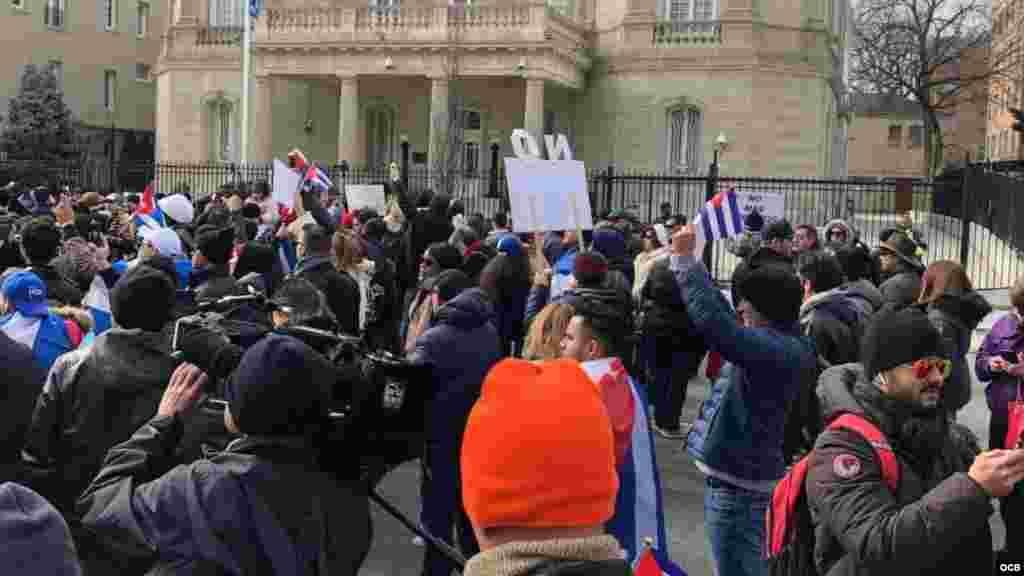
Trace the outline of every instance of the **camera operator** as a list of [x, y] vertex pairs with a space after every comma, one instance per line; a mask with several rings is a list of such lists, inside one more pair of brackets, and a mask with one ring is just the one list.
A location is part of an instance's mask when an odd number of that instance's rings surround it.
[[182, 365], [173, 375], [154, 417], [127, 441], [109, 450], [102, 470], [78, 501], [84, 524], [121, 555], [147, 558], [156, 555], [158, 567], [177, 573], [308, 574], [355, 575], [369, 551], [371, 527], [366, 486], [340, 481], [323, 467], [329, 456], [321, 439], [327, 427], [334, 368], [324, 357], [298, 339], [272, 333], [247, 350], [226, 386], [225, 427], [244, 436], [231, 443], [226, 451], [210, 458], [174, 467], [173, 450], [184, 432], [184, 416], [198, 403], [208, 377], [193, 365]]
[[[110, 298], [113, 317], [117, 325], [96, 338], [93, 345], [61, 356], [54, 365], [36, 402], [23, 454], [26, 478], [31, 487], [52, 502], [67, 519], [75, 535], [83, 562], [100, 574], [120, 573], [104, 554], [99, 554], [73, 513], [73, 502], [100, 468], [107, 449], [122, 441], [147, 420], [156, 408], [164, 388], [178, 362], [171, 358], [169, 345], [161, 330], [170, 318], [175, 295], [174, 281], [168, 272], [154, 265], [160, 262], [150, 261], [132, 268], [114, 286]], [[173, 262], [162, 266], [173, 271]]]

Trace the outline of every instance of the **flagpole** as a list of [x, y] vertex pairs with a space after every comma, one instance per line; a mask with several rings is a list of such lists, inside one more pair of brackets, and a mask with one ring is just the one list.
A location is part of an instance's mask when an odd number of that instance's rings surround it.
[[242, 54], [242, 82], [241, 115], [240, 156], [240, 164], [244, 166], [248, 163], [249, 110], [250, 64], [251, 26], [252, 19], [249, 0], [239, 0], [243, 5], [243, 20], [244, 24]]

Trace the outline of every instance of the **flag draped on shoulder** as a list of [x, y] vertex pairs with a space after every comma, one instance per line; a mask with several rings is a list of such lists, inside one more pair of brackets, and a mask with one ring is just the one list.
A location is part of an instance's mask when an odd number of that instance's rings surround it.
[[620, 358], [611, 358], [582, 363], [581, 366], [601, 392], [610, 416], [616, 448], [617, 467], [620, 483], [614, 516], [606, 525], [608, 532], [616, 537], [626, 552], [629, 564], [635, 564], [649, 542], [662, 573], [672, 576], [685, 576], [684, 572], [668, 558], [666, 533], [661, 492], [654, 447], [654, 439], [648, 424], [647, 399], [627, 372]]
[[133, 218], [137, 228], [144, 226], [155, 228], [164, 227], [165, 223], [163, 215], [156, 201], [155, 194], [155, 186], [156, 182], [154, 179], [145, 189], [139, 205], [136, 210]]

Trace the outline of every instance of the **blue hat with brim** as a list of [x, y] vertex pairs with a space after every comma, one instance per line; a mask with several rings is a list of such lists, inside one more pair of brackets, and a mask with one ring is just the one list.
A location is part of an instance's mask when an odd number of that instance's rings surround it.
[[48, 312], [47, 295], [46, 285], [39, 276], [31, 272], [17, 272], [7, 277], [0, 288], [4, 298], [20, 313], [27, 316], [46, 316]]

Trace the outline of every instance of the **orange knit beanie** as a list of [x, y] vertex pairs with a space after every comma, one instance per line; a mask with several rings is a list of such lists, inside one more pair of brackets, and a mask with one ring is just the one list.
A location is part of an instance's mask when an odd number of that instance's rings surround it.
[[506, 359], [493, 367], [484, 381], [481, 395], [471, 412], [465, 432], [461, 455], [461, 471], [464, 506], [471, 521], [478, 528], [506, 527], [533, 528], [585, 527], [603, 524], [613, 515], [618, 486], [611, 424], [598, 388], [574, 360], [560, 360], [536, 364], [524, 360]]

